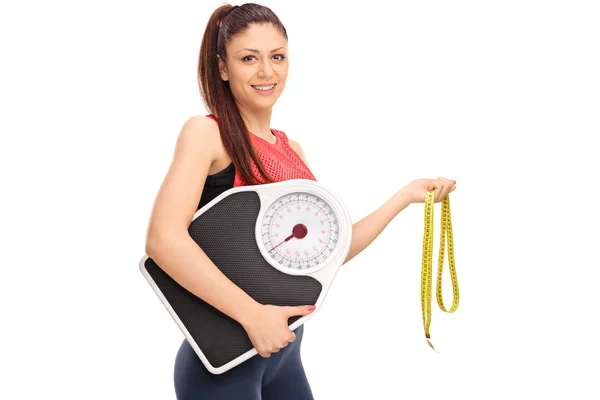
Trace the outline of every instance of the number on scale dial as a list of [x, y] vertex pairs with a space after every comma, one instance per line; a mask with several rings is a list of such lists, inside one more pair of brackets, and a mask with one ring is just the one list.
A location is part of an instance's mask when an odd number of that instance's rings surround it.
[[311, 193], [297, 192], [282, 196], [270, 205], [264, 214], [262, 222], [262, 242], [271, 261], [286, 269], [301, 270], [319, 269], [324, 266], [335, 251], [339, 238], [338, 218], [331, 206], [323, 199]]

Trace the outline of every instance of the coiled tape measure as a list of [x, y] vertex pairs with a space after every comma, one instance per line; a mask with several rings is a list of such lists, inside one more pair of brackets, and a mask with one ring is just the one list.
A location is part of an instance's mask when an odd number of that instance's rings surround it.
[[[458, 308], [459, 300], [459, 291], [455, 265], [454, 260], [454, 251], [450, 207], [449, 194], [442, 201], [440, 242], [436, 290], [437, 303], [442, 311], [452, 313]], [[432, 275], [433, 247], [433, 231], [434, 189], [427, 192], [425, 199], [424, 228], [422, 262], [421, 285], [421, 298], [422, 312], [425, 334], [428, 344], [434, 351], [435, 349], [430, 340], [430, 335], [429, 330], [431, 323], [431, 297]], [[448, 242], [448, 256], [451, 280], [453, 289], [453, 303], [449, 311], [444, 307], [442, 292], [442, 278], [446, 237]]]

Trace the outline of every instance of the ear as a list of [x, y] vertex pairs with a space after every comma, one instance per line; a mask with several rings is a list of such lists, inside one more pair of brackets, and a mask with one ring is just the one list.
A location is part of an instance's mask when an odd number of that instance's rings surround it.
[[217, 55], [219, 68], [220, 75], [222, 80], [224, 81], [228, 81], [228, 76], [227, 72], [226, 63], [221, 59], [220, 55]]

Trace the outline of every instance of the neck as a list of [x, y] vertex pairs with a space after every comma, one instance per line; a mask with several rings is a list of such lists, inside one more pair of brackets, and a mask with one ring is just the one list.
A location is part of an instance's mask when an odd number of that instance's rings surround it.
[[272, 108], [257, 111], [255, 110], [249, 110], [238, 104], [238, 107], [248, 130], [252, 133], [268, 141], [273, 142], [274, 136], [270, 130], [271, 122]]

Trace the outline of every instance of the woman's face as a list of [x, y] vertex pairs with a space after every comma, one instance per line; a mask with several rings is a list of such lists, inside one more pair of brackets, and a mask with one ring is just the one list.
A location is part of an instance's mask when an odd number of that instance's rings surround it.
[[219, 66], [222, 79], [229, 81], [230, 86], [237, 103], [244, 109], [256, 111], [272, 108], [281, 94], [285, 86], [289, 67], [287, 49], [287, 40], [280, 31], [271, 24], [250, 24], [247, 30], [233, 37], [226, 47], [227, 58], [224, 63], [219, 57]]

